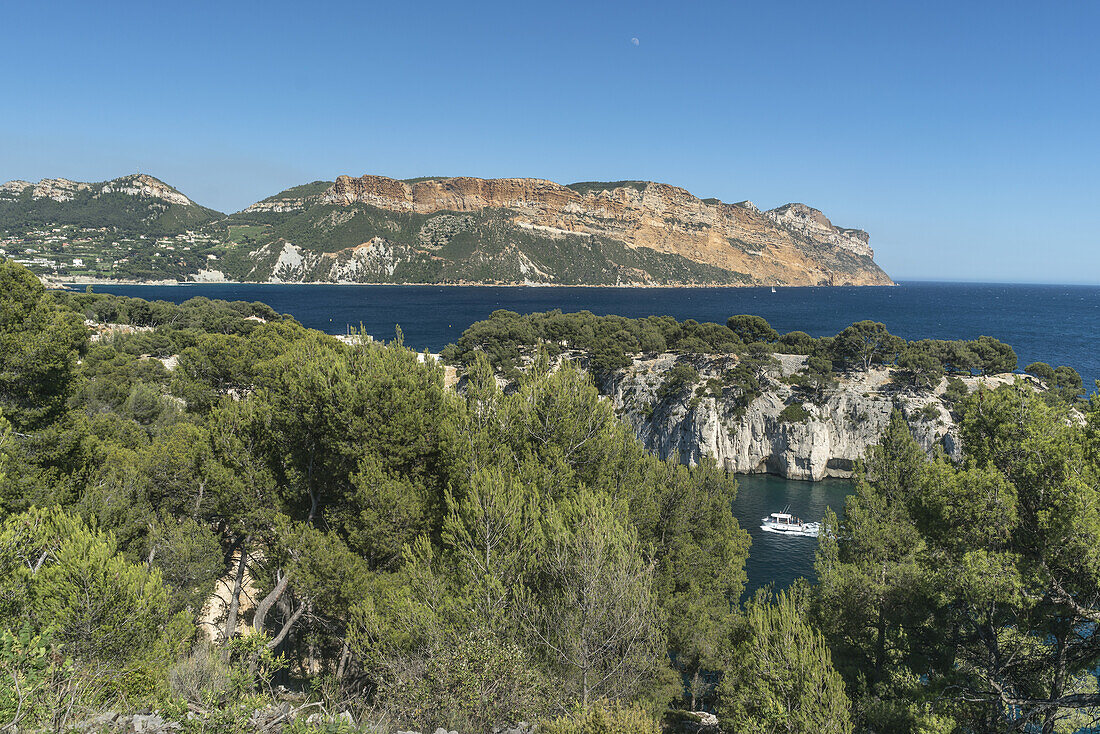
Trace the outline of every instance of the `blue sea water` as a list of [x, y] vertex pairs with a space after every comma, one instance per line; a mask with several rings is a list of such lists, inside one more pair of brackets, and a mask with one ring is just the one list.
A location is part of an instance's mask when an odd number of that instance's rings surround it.
[[634, 288], [212, 284], [169, 286], [94, 286], [97, 291], [180, 302], [195, 296], [233, 300], [260, 300], [312, 327], [336, 334], [360, 325], [378, 338], [391, 339], [398, 324], [409, 347], [437, 350], [457, 339], [472, 322], [486, 318], [497, 308], [524, 313], [554, 309], [636, 317], [658, 315], [723, 323], [732, 314], [751, 313], [765, 317], [778, 331], [803, 330], [814, 336], [833, 335], [856, 320], [869, 319], [883, 322], [891, 332], [909, 339], [931, 338], [958, 339], [990, 335], [1015, 347], [1022, 367], [1035, 360], [1072, 366], [1080, 372], [1089, 388], [1100, 375], [1100, 286], [981, 284], [914, 282], [892, 287], [780, 287], [773, 293], [767, 288]]
[[[1015, 347], [1021, 368], [1034, 360], [1077, 368], [1089, 389], [1100, 376], [1100, 286], [985, 284], [914, 282], [892, 287], [781, 287], [773, 294], [769, 288], [636, 288], [214, 284], [170, 286], [94, 286], [97, 291], [180, 302], [196, 296], [264, 302], [281, 312], [291, 314], [305, 326], [337, 334], [361, 325], [377, 338], [391, 339], [400, 324], [407, 346], [435, 351], [456, 340], [471, 323], [487, 317], [498, 308], [522, 313], [555, 309], [637, 317], [659, 315], [723, 323], [732, 314], [751, 313], [765, 317], [778, 331], [803, 330], [815, 336], [833, 335], [856, 320], [870, 319], [883, 322], [892, 333], [907, 338], [970, 339], [989, 334]], [[840, 512], [850, 488], [847, 482], [804, 483], [763, 476], [739, 477], [741, 487], [733, 508], [740, 522], [754, 537], [748, 566], [749, 591], [773, 580], [781, 588], [799, 576], [813, 577], [814, 539], [786, 538], [759, 531], [760, 517], [785, 507], [806, 520], [819, 520], [827, 505]]]

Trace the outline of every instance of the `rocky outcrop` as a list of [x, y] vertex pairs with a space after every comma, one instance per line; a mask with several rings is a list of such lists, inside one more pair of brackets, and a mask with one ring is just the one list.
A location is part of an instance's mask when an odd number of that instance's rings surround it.
[[[660, 355], [635, 359], [633, 365], [606, 378], [600, 387], [646, 447], [664, 458], [676, 455], [692, 465], [707, 455], [728, 470], [739, 473], [772, 473], [791, 479], [812, 480], [850, 476], [854, 465], [880, 438], [895, 407], [905, 415], [920, 445], [930, 453], [939, 445], [951, 456], [960, 456], [958, 431], [948, 403], [943, 398], [946, 379], [930, 390], [903, 389], [895, 383], [893, 370], [882, 368], [842, 375], [838, 385], [816, 404], [783, 379], [801, 369], [806, 358], [795, 355], [776, 355], [781, 364], [767, 375], [765, 390], [745, 407], [739, 407], [726, 389], [716, 396], [715, 384], [736, 361], [736, 356]], [[677, 395], [659, 401], [657, 394], [669, 369], [682, 360], [691, 363], [699, 372], [699, 382]], [[971, 391], [983, 382], [990, 388], [1025, 376], [1005, 375], [961, 378]], [[783, 410], [793, 404], [801, 405], [806, 415], [801, 419], [790, 419]]]
[[151, 176], [139, 174], [118, 179], [99, 186], [98, 194], [119, 193], [134, 196], [152, 198], [183, 206], [190, 206], [194, 203], [187, 197], [170, 186]]
[[[94, 184], [57, 178], [32, 182], [17, 180], [0, 185], [0, 232], [44, 261], [41, 268], [72, 270], [72, 280], [159, 280], [158, 267], [182, 281], [408, 283], [655, 286], [891, 285], [892, 281], [875, 263], [867, 232], [834, 226], [824, 214], [800, 203], [763, 211], [748, 201], [735, 204], [697, 197], [681, 187], [646, 181], [586, 182], [563, 185], [545, 179], [448, 177], [402, 180], [370, 175], [304, 183], [268, 197], [230, 216], [202, 207], [168, 184], [142, 173]], [[61, 250], [66, 238], [80, 238], [83, 252], [115, 267], [88, 277]], [[166, 244], [159, 239], [186, 234], [186, 242]]]
[[26, 189], [30, 189], [30, 200], [48, 199], [60, 203], [71, 201], [81, 194], [88, 193], [93, 198], [108, 194], [116, 193], [130, 196], [154, 199], [183, 206], [190, 206], [194, 203], [187, 197], [175, 189], [154, 177], [143, 174], [135, 174], [101, 183], [78, 182], [62, 178], [52, 179], [43, 179], [36, 183], [18, 180], [14, 180], [0, 185], [0, 201], [13, 201], [23, 195]]
[[749, 201], [730, 205], [714, 199], [701, 200], [682, 188], [654, 182], [583, 183], [568, 186], [534, 178], [486, 179], [462, 177], [404, 181], [368, 174], [357, 178], [341, 175], [320, 197], [320, 203], [341, 207], [364, 205], [390, 211], [428, 215], [446, 212], [469, 213], [495, 209], [510, 211], [513, 225], [550, 236], [583, 235], [608, 238], [634, 248], [646, 248], [742, 275], [744, 283], [796, 285], [890, 285], [892, 281], [874, 262], [866, 231], [836, 227], [819, 211], [802, 204], [790, 204], [763, 213]]
[[823, 242], [843, 248], [862, 256], [873, 257], [873, 252], [869, 245], [869, 235], [864, 230], [836, 228], [822, 212], [800, 203], [792, 203], [762, 213], [767, 217], [778, 224], [800, 234], [813, 241]]

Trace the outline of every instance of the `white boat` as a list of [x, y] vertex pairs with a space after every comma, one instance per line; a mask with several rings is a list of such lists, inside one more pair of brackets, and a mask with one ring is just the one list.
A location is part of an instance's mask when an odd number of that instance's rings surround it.
[[819, 533], [820, 523], [816, 522], [804, 522], [787, 512], [775, 512], [762, 519], [761, 529], [765, 531], [784, 535], [810, 537], [817, 537]]
[[771, 289], [771, 291], [772, 293], [776, 293], [776, 290], [774, 286]]

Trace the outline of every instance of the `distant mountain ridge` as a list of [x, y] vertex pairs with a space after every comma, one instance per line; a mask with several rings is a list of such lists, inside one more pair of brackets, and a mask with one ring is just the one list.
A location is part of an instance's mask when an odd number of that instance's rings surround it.
[[65, 179], [44, 179], [34, 184], [17, 180], [0, 185], [0, 230], [8, 230], [20, 226], [45, 226], [55, 224], [69, 224], [88, 227], [111, 227], [138, 234], [167, 235], [206, 225], [224, 218], [225, 214], [196, 204], [176, 189], [149, 175], [135, 174], [97, 183], [78, 182]]
[[[372, 175], [314, 182], [293, 187], [227, 216], [196, 204], [177, 189], [143, 173], [94, 184], [47, 178], [36, 184], [16, 180], [0, 186], [0, 230], [8, 243], [36, 227], [62, 225], [82, 230], [102, 228], [138, 239], [95, 250], [96, 237], [81, 233], [101, 272], [112, 257], [109, 279], [160, 277], [204, 281], [419, 283], [517, 283], [579, 285], [890, 285], [893, 281], [875, 264], [866, 231], [835, 227], [822, 212], [800, 203], [762, 211], [748, 201], [730, 205], [714, 199], [701, 200], [680, 187], [645, 181], [583, 182], [566, 185], [534, 178], [492, 179], [441, 176], [402, 180]], [[146, 253], [148, 238], [178, 239], [160, 242]], [[56, 261], [56, 276], [65, 276], [63, 259]], [[142, 262], [140, 277], [128, 264]]]

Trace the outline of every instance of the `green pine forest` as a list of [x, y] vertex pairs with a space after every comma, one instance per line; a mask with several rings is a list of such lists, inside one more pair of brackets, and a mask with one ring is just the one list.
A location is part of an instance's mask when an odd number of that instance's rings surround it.
[[[443, 356], [463, 377], [459, 390], [446, 386], [444, 366], [395, 342], [344, 343], [259, 304], [192, 299], [182, 305], [45, 289], [27, 269], [0, 262], [0, 732], [64, 732], [105, 712], [156, 713], [182, 732], [490, 732], [528, 721], [549, 734], [624, 734], [636, 732], [1085, 732], [1100, 721], [1100, 397], [1086, 397], [1075, 371], [1036, 363], [1026, 368], [1047, 391], [1023, 382], [957, 396], [964, 451], [961, 462], [922, 451], [899, 414], [858, 468], [844, 517], [827, 516], [817, 550], [817, 580], [743, 598], [749, 537], [730, 512], [737, 481], [714, 465], [690, 467], [648, 455], [593, 382], [640, 351], [723, 352], [738, 355], [743, 385], [775, 351], [809, 355], [802, 379], [809, 390], [823, 390], [841, 373], [889, 363], [917, 387], [950, 375], [1014, 371], [1016, 354], [997, 340], [905, 342], [867, 321], [826, 339], [777, 332], [756, 316], [733, 316], [726, 325], [571, 314], [497, 314], [469, 329]], [[714, 712], [719, 723], [707, 729], [693, 711]], [[587, 356], [555, 366], [566, 351]], [[85, 323], [126, 325], [105, 332]]]

